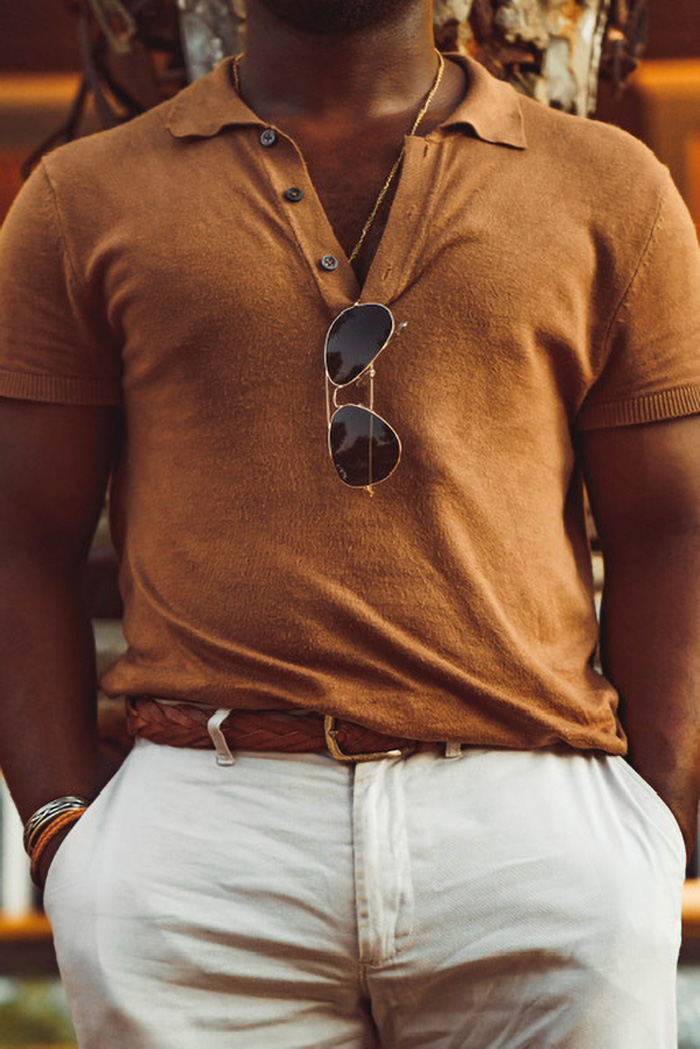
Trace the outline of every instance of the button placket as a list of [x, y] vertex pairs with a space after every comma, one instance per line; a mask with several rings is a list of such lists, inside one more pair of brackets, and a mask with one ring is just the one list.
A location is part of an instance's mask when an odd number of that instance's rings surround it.
[[263, 165], [279, 203], [283, 200], [289, 189], [300, 190], [306, 203], [301, 207], [283, 207], [283, 212], [312, 271], [321, 295], [332, 312], [338, 312], [359, 299], [389, 303], [402, 292], [419, 262], [421, 251], [431, 227], [431, 218], [447, 158], [446, 145], [415, 136], [406, 136], [406, 151], [388, 221], [363, 287], [337, 238], [311, 180], [303, 155], [294, 140], [283, 132], [276, 134], [277, 148], [268, 156], [262, 155]]
[[357, 278], [338, 241], [313, 185], [303, 155], [293, 140], [283, 132], [277, 132], [275, 151], [260, 150], [258, 156], [283, 215], [293, 231], [299, 249], [311, 270], [320, 293], [330, 312], [337, 313], [358, 299], [360, 290]]

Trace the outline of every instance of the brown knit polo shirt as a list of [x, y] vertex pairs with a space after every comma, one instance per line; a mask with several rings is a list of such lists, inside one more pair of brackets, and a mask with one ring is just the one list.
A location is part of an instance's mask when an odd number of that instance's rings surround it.
[[[120, 558], [128, 652], [105, 675], [101, 685], [110, 695], [147, 693], [226, 707], [315, 709], [405, 736], [527, 748], [563, 741], [574, 747], [624, 752], [615, 689], [592, 667], [597, 631], [575, 441], [578, 430], [663, 419], [700, 411], [700, 254], [691, 220], [666, 170], [643, 144], [613, 127], [550, 110], [520, 95], [471, 60], [450, 56], [467, 67], [470, 89], [450, 118], [425, 138], [410, 137], [388, 225], [362, 289], [320, 204], [297, 146], [283, 133], [272, 134], [232, 91], [230, 58], [169, 101], [122, 126], [65, 145], [48, 155], [21, 191], [0, 234], [0, 395], [59, 403], [124, 405], [127, 437], [111, 487], [111, 523]], [[376, 361], [376, 409], [398, 431], [404, 448], [401, 463], [373, 497], [342, 485], [328, 456], [323, 360], [324, 332], [338, 312], [357, 300], [386, 303], [405, 328]], [[304, 190], [300, 202], [284, 198], [290, 185]], [[330, 254], [339, 264], [329, 270], [319, 261]]]

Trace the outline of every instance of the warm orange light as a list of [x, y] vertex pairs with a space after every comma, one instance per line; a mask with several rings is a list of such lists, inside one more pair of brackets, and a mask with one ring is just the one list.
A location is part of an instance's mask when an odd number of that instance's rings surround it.
[[695, 222], [700, 239], [700, 131], [688, 136], [686, 143], [687, 157], [687, 169], [688, 203]]

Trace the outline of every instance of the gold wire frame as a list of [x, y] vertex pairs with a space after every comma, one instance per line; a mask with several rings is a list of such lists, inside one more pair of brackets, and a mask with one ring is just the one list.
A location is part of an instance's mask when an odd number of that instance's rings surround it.
[[[387, 346], [393, 335], [396, 328], [395, 320], [392, 311], [382, 303], [372, 302], [362, 302], [358, 300], [350, 306], [342, 310], [333, 320], [329, 326], [324, 342], [324, 367], [328, 381], [338, 390], [358, 381], [372, 367], [379, 356]], [[378, 351], [358, 375], [348, 382], [339, 384], [334, 382], [329, 375], [327, 365], [329, 335], [339, 319], [346, 313], [366, 306], [378, 306], [387, 312], [391, 320], [391, 327], [386, 339]]]
[[[402, 451], [402, 445], [399, 435], [383, 416], [364, 405], [349, 402], [339, 406], [329, 419], [327, 430], [327, 434], [329, 453], [337, 475], [341, 482], [352, 488], [366, 490], [370, 496], [374, 495], [373, 486], [390, 478], [401, 461]], [[373, 481], [368, 485], [354, 485], [344, 480], [336, 468], [331, 445], [331, 428], [332, 422], [338, 412], [347, 407], [356, 407], [366, 412], [371, 416], [379, 420], [389, 429], [396, 439], [398, 447], [398, 454], [396, 462], [389, 473], [380, 479]], [[370, 452], [368, 470], [371, 478], [372, 474], [371, 441], [369, 445]]]
[[[358, 300], [340, 312], [329, 325], [324, 342], [324, 363], [327, 421], [327, 439], [329, 454], [338, 478], [350, 488], [366, 490], [370, 496], [374, 495], [374, 486], [388, 479], [394, 472], [401, 461], [402, 451], [402, 444], [398, 434], [385, 418], [374, 410], [374, 384], [375, 370], [374, 365], [377, 359], [389, 343], [396, 330], [396, 324], [392, 311], [382, 303], [371, 302], [363, 303]], [[343, 479], [336, 466], [331, 445], [331, 428], [333, 420], [339, 411], [347, 406], [361, 409], [382, 422], [395, 437], [398, 445], [398, 456], [395, 464], [389, 473], [378, 481], [374, 481], [367, 485], [353, 485]], [[330, 378], [327, 365], [329, 336], [338, 319], [346, 313], [359, 307], [370, 305], [378, 306], [387, 311], [391, 320], [391, 328], [382, 346], [363, 369], [352, 379], [345, 383], [337, 384]], [[369, 397], [369, 406], [352, 402], [339, 405], [336, 399], [339, 391], [360, 381], [367, 374], [370, 380]], [[372, 444], [370, 440], [368, 472], [372, 477]], [[329, 395], [329, 384], [333, 387], [332, 406], [336, 411], [331, 411], [331, 399]], [[399, 332], [404, 327], [400, 325]]]

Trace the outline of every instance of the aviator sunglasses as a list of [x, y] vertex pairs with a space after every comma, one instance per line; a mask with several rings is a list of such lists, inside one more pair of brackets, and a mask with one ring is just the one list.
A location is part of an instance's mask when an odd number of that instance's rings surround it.
[[[329, 454], [341, 481], [352, 488], [364, 488], [373, 496], [373, 485], [385, 480], [394, 472], [401, 458], [401, 443], [397, 434], [387, 421], [374, 411], [374, 362], [387, 345], [395, 331], [399, 334], [407, 322], [396, 327], [393, 315], [387, 307], [378, 303], [356, 303], [341, 312], [331, 324], [326, 335], [324, 351]], [[337, 405], [337, 393], [367, 375], [370, 381], [368, 406], [352, 403]], [[332, 401], [329, 397], [328, 382], [334, 387]]]

